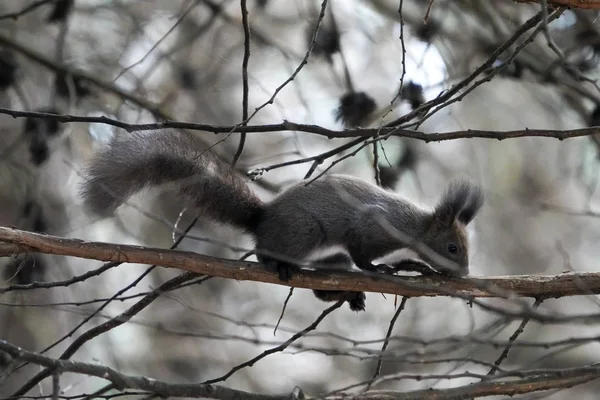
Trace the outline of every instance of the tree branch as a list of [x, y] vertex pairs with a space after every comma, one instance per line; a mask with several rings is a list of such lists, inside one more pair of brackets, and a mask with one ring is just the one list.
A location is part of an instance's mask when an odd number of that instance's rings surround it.
[[[548, 0], [547, 3], [554, 6], [565, 6], [570, 8], [593, 9], [600, 9], [600, 0]], [[540, 3], [540, 0], [515, 0], [516, 2], [523, 3]]]
[[[209, 384], [173, 384], [142, 376], [135, 376], [123, 374], [107, 366], [67, 360], [59, 360], [22, 349], [4, 340], [0, 340], [0, 350], [9, 354], [12, 358], [42, 366], [52, 371], [68, 372], [98, 377], [109, 381], [119, 390], [132, 389], [144, 390], [163, 397], [179, 397], [210, 398], [228, 400], [243, 398], [253, 400], [283, 400], [304, 397], [300, 390], [294, 390], [293, 394], [281, 395], [261, 395]], [[320, 397], [330, 400], [338, 399], [375, 400], [451, 400], [498, 395], [513, 395], [560, 388], [568, 388], [600, 378], [600, 367], [597, 363], [591, 365], [523, 376], [519, 380], [514, 378], [493, 380], [447, 389], [428, 389], [402, 393], [394, 391], [373, 391], [362, 394], [343, 393]]]
[[141, 389], [165, 397], [185, 397], [208, 398], [227, 400], [231, 399], [280, 400], [292, 399], [292, 395], [261, 395], [227, 388], [222, 386], [203, 384], [173, 384], [142, 376], [134, 376], [123, 374], [109, 367], [96, 364], [91, 364], [80, 362], [50, 358], [37, 353], [27, 351], [4, 340], [0, 340], [0, 349], [16, 359], [43, 366], [52, 371], [69, 372], [98, 377], [112, 382], [117, 389]]
[[438, 133], [425, 133], [396, 127], [364, 128], [334, 130], [315, 125], [294, 123], [286, 120], [279, 124], [236, 126], [222, 126], [189, 122], [171, 121], [142, 124], [131, 124], [103, 116], [82, 116], [63, 114], [62, 115], [28, 111], [21, 111], [4, 108], [0, 108], [0, 114], [10, 115], [14, 118], [38, 118], [55, 120], [61, 123], [100, 123], [120, 128], [129, 132], [166, 129], [184, 129], [210, 132], [215, 134], [235, 132], [254, 133], [273, 133], [290, 131], [310, 133], [331, 138], [368, 138], [387, 135], [420, 140], [427, 143], [469, 138], [495, 139], [500, 140], [530, 137], [542, 137], [563, 140], [571, 138], [590, 136], [600, 134], [600, 126], [566, 130], [532, 129], [524, 129], [508, 131], [467, 130]]
[[487, 381], [448, 389], [428, 389], [402, 393], [393, 391], [374, 391], [355, 396], [344, 394], [326, 397], [327, 400], [346, 400], [350, 398], [354, 400], [456, 400], [505, 395], [511, 396], [553, 389], [565, 389], [600, 378], [600, 366], [596, 365], [586, 366], [569, 369], [562, 369], [555, 372], [533, 375], [516, 380], [511, 379]]
[[295, 277], [286, 283], [281, 282], [276, 274], [269, 272], [255, 262], [230, 260], [207, 256], [191, 252], [139, 246], [86, 241], [33, 233], [12, 228], [0, 227], [0, 241], [16, 245], [11, 248], [5, 245], [0, 247], [0, 255], [8, 255], [20, 252], [34, 252], [76, 257], [95, 260], [159, 265], [215, 277], [262, 282], [302, 288], [328, 290], [363, 291], [413, 297], [452, 295], [467, 299], [491, 297], [502, 297], [508, 294], [521, 297], [542, 298], [600, 294], [600, 273], [564, 273], [556, 275], [527, 275], [472, 278], [443, 278], [436, 276], [395, 276], [379, 273], [340, 271], [321, 271], [303, 270]]
[[20, 43], [14, 41], [8, 37], [0, 34], [0, 45], [13, 50], [33, 61], [55, 72], [69, 76], [75, 79], [82, 79], [101, 89], [105, 90], [118, 96], [123, 99], [127, 100], [136, 105], [147, 110], [159, 118], [167, 120], [170, 119], [167, 113], [162, 110], [156, 105], [109, 82], [104, 81], [93, 74], [80, 71], [76, 71], [64, 65], [60, 65], [48, 58], [43, 54], [37, 52]]
[[11, 19], [16, 20], [27, 13], [32, 12], [41, 6], [52, 3], [56, 2], [58, 0], [38, 0], [24, 7], [18, 11], [11, 12], [4, 14], [0, 15], [0, 20]]

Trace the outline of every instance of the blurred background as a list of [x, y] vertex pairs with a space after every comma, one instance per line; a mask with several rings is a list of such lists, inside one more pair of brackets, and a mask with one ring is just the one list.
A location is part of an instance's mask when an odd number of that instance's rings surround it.
[[[0, 3], [0, 225], [84, 240], [170, 247], [195, 216], [168, 193], [150, 190], [137, 195], [112, 218], [101, 219], [84, 213], [78, 193], [81, 171], [89, 157], [115, 135], [126, 135], [127, 131], [102, 123], [60, 123], [50, 118], [12, 117], [10, 110], [111, 118], [133, 124], [170, 120], [225, 126], [242, 123], [244, 35], [240, 2], [225, 0], [91, 0], [59, 1], [5, 0]], [[246, 5], [251, 36], [247, 72], [250, 125], [281, 124], [284, 120], [336, 130], [358, 127], [378, 127], [402, 117], [465, 79], [540, 10], [540, 4], [485, 0], [372, 0], [288, 1], [248, 0]], [[485, 188], [486, 205], [469, 228], [472, 242], [471, 271], [474, 276], [596, 271], [600, 225], [597, 202], [599, 137], [589, 136], [561, 141], [552, 138], [470, 139], [429, 142], [392, 137], [375, 145], [358, 143], [323, 160], [313, 173], [340, 171], [380, 184], [426, 206], [432, 206], [451, 177], [464, 176], [478, 182]], [[275, 336], [273, 332], [289, 290], [285, 286], [214, 279], [166, 293], [127, 323], [87, 342], [72, 358], [170, 382], [199, 382], [219, 377], [237, 365], [284, 341], [313, 322], [328, 305], [315, 299], [310, 291], [296, 288]], [[436, 113], [418, 112], [401, 127], [431, 134], [472, 129], [492, 132], [525, 129], [567, 130], [600, 125], [600, 90], [597, 85], [600, 38], [597, 10], [565, 10], [544, 29], [526, 31], [482, 73], [459, 93], [461, 100], [441, 102]], [[480, 381], [463, 373], [486, 374], [503, 349], [519, 323], [468, 305], [464, 300], [444, 298], [410, 298], [398, 319], [375, 389], [410, 390], [453, 387]], [[317, 395], [367, 382], [374, 374], [379, 353], [400, 299], [368, 292], [366, 312], [354, 313], [345, 305], [324, 319], [316, 330], [287, 348], [233, 374], [224, 385], [257, 393], [286, 393], [298, 385], [308, 394]], [[49, 289], [0, 291], [0, 339], [56, 357], [82, 333], [122, 312], [178, 271], [126, 263], [80, 283]], [[237, 168], [242, 176], [261, 170], [259, 179], [247, 182], [262, 199], [270, 199], [281, 189], [304, 178], [313, 165], [311, 158], [356, 140], [335, 139], [304, 132], [249, 133]], [[32, 254], [0, 259], [1, 287], [65, 280], [102, 266], [98, 261]], [[599, 361], [600, 347], [594, 340], [547, 347], [518, 346], [518, 341], [501, 367], [511, 370], [573, 367]], [[249, 238], [232, 229], [201, 218], [177, 248], [235, 260], [253, 247]], [[530, 322], [518, 340], [549, 341], [598, 336], [596, 325], [547, 325]], [[599, 303], [594, 295], [543, 301], [540, 309], [560, 312], [595, 313]], [[106, 381], [65, 373], [60, 381], [63, 396], [79, 396], [106, 387]], [[238, 147], [240, 134], [194, 131], [225, 159], [231, 160]], [[519, 398], [597, 399], [598, 382]], [[29, 364], [8, 376], [0, 387], [0, 398], [7, 398], [40, 369]], [[51, 383], [48, 378], [28, 394], [51, 398]]]

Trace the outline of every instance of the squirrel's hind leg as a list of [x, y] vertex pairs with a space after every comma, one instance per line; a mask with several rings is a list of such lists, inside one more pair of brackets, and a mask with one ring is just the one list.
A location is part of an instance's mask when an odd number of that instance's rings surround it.
[[257, 257], [260, 263], [264, 265], [266, 269], [270, 272], [278, 274], [280, 280], [286, 282], [290, 280], [298, 271], [300, 268], [296, 265], [292, 263], [276, 259], [276, 258], [264, 255], [257, 252]]
[[296, 215], [298, 220], [290, 220], [289, 214], [284, 214], [282, 210], [276, 211], [269, 210], [257, 228], [256, 233], [256, 254], [258, 259], [270, 272], [277, 273], [281, 281], [288, 281], [298, 272], [309, 256], [321, 243], [323, 234], [318, 223], [313, 219], [301, 214]]
[[[365, 310], [366, 304], [365, 305], [366, 297], [365, 292], [355, 292], [336, 290], [313, 290], [314, 296], [323, 301], [328, 302], [343, 300], [347, 301], [351, 310], [357, 312]], [[343, 253], [339, 253], [319, 260], [314, 263], [316, 269], [338, 269], [342, 267], [349, 270], [352, 268], [352, 258], [348, 255]]]
[[314, 295], [319, 299], [326, 302], [330, 302], [342, 300], [346, 300], [348, 303], [351, 310], [357, 312], [365, 310], [366, 305], [365, 303], [366, 297], [364, 292], [354, 292], [335, 290], [313, 290]]
[[[366, 296], [364, 292], [353, 292], [337, 290], [313, 290], [315, 297], [322, 301], [329, 302], [343, 300], [347, 301], [351, 310], [357, 312], [365, 310], [366, 304], [365, 305]], [[257, 251], [257, 257], [260, 263], [264, 265], [268, 271], [278, 274], [280, 280], [285, 281], [289, 281], [300, 268], [296, 265], [261, 254]], [[319, 265], [316, 267], [327, 268], [328, 264], [331, 266], [339, 267], [341, 263], [350, 269], [352, 265], [352, 261], [348, 256], [339, 254], [332, 256], [326, 259], [319, 260], [312, 263]]]

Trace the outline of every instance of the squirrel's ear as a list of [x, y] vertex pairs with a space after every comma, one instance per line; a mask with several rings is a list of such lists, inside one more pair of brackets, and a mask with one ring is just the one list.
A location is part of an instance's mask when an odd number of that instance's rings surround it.
[[445, 225], [450, 225], [457, 219], [461, 220], [463, 210], [469, 201], [472, 193], [472, 185], [466, 181], [460, 180], [456, 180], [450, 183], [435, 209], [435, 216], [438, 221]]
[[483, 205], [484, 201], [484, 197], [483, 190], [478, 186], [472, 186], [470, 194], [463, 208], [458, 216], [458, 220], [465, 225], [468, 225], [472, 221]]

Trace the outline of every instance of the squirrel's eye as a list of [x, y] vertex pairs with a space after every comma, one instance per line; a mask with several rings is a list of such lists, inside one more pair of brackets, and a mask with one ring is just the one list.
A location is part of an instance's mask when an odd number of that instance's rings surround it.
[[453, 253], [457, 253], [458, 249], [456, 245], [454, 244], [449, 244], [448, 246], [448, 250], [449, 252], [455, 254]]

